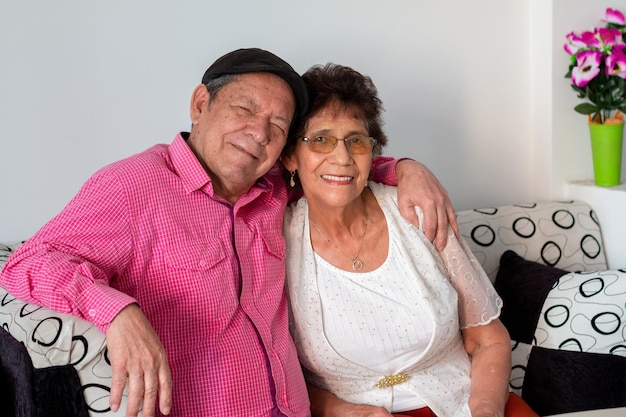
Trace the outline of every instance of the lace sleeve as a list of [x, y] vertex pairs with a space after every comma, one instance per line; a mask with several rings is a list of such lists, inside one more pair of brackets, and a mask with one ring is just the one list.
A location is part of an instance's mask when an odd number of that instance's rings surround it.
[[450, 281], [458, 293], [459, 301], [459, 321], [461, 329], [487, 324], [500, 315], [502, 301], [495, 290], [484, 270], [475, 257], [464, 242], [459, 242], [453, 231], [449, 227], [447, 243], [445, 249], [439, 252], [449, 275]]

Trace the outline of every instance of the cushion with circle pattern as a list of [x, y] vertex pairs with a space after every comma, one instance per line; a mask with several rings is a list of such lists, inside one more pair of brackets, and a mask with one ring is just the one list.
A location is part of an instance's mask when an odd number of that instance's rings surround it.
[[521, 379], [521, 395], [533, 409], [541, 415], [547, 415], [596, 409], [626, 406], [626, 270], [609, 270], [593, 272], [567, 272], [559, 269], [523, 259], [511, 250], [503, 254], [495, 285], [504, 302], [501, 319], [509, 331], [513, 340], [525, 347], [527, 355]]

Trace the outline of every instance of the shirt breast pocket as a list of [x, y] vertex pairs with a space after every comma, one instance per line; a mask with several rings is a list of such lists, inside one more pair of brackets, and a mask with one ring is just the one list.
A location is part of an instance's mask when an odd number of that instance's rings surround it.
[[284, 260], [286, 255], [286, 246], [284, 238], [281, 233], [270, 232], [266, 232], [261, 235], [263, 242], [265, 251], [274, 257], [280, 260]]
[[170, 268], [181, 270], [204, 272], [212, 269], [226, 258], [226, 253], [222, 241], [218, 239], [214, 239], [206, 242], [181, 242], [173, 243], [166, 252], [165, 257], [166, 265]]

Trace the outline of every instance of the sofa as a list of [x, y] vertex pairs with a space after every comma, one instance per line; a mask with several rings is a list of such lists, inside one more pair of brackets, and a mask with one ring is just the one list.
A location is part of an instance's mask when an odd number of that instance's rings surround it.
[[[520, 395], [542, 416], [569, 412], [626, 406], [626, 270], [608, 270], [599, 222], [590, 206], [581, 201], [550, 201], [461, 211], [457, 213], [460, 233], [487, 273], [504, 302], [501, 317], [512, 338], [512, 364], [510, 389]], [[107, 406], [111, 374], [104, 335], [88, 322], [18, 300], [0, 288], [0, 337], [23, 349], [23, 362], [32, 369], [26, 373], [27, 384], [20, 383], [15, 376], [14, 364], [3, 364], [4, 353], [0, 352], [0, 369], [4, 368], [6, 392], [17, 391], [12, 400], [16, 410], [28, 409], [28, 402], [35, 402], [34, 412], [24, 411], [20, 416], [53, 415], [44, 410], [62, 406], [53, 401], [57, 396], [37, 393], [37, 385], [42, 384], [40, 391], [47, 391], [55, 377], [38, 375], [51, 370], [75, 371], [78, 382], [70, 389], [78, 395], [78, 406], [62, 415], [99, 416], [123, 415], [122, 411], [113, 414]], [[0, 267], [19, 244], [0, 244]], [[65, 383], [72, 378], [63, 375]], [[45, 404], [38, 398], [47, 398]]]
[[600, 225], [595, 213], [588, 204], [578, 201], [550, 202], [460, 211], [457, 218], [461, 234], [493, 283], [504, 303], [500, 318], [509, 332], [512, 342], [512, 365], [510, 389], [522, 396], [530, 406], [542, 416], [564, 413], [626, 406], [626, 269], [608, 270]]

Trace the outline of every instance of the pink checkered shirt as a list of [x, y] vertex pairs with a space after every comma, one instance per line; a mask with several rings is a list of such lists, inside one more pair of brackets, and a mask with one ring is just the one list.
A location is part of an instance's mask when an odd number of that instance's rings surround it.
[[[171, 416], [198, 417], [229, 416], [273, 416], [279, 410], [287, 416], [309, 416], [309, 402], [295, 348], [288, 332], [287, 302], [283, 288], [285, 245], [281, 230], [288, 194], [277, 165], [233, 206], [214, 193], [211, 180], [186, 143], [182, 133], [169, 145], [157, 145], [141, 153], [109, 165], [95, 173], [62, 211], [15, 252], [0, 275], [0, 284], [16, 297], [81, 317], [96, 324], [104, 333], [119, 310], [136, 301], [159, 335], [168, 355], [173, 381], [173, 406]], [[397, 181], [390, 164], [382, 164], [379, 174], [389, 182]]]

